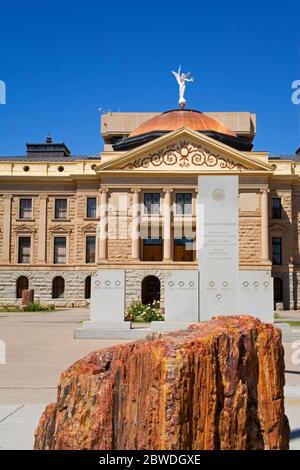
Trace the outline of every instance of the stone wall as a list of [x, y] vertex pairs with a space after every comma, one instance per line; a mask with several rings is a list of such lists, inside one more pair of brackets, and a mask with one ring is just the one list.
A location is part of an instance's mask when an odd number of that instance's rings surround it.
[[[95, 271], [63, 271], [59, 270], [55, 271], [23, 271], [0, 271], [0, 305], [17, 305], [21, 304], [21, 299], [16, 299], [16, 286], [17, 280], [20, 276], [24, 276], [28, 277], [29, 283], [29, 289], [33, 289], [35, 301], [40, 301], [41, 304], [54, 304], [63, 307], [85, 306], [89, 304], [89, 299], [85, 299], [85, 279]], [[64, 298], [56, 299], [52, 299], [52, 281], [57, 276], [62, 276], [65, 281], [65, 291]]]
[[151, 275], [158, 277], [161, 283], [161, 294], [160, 298], [161, 306], [164, 307], [165, 293], [165, 278], [168, 272], [169, 271], [155, 270], [132, 270], [126, 269], [126, 289], [125, 296], [126, 308], [130, 305], [133, 300], [141, 300], [142, 290], [142, 282], [145, 277]]
[[[97, 270], [97, 264], [85, 264], [85, 236], [97, 234], [99, 218], [86, 219], [86, 205], [87, 197], [96, 197], [100, 202], [99, 189], [99, 182], [90, 180], [86, 182], [50, 183], [46, 185], [40, 183], [4, 184], [0, 196], [0, 262], [4, 268], [0, 275], [0, 302], [15, 303], [15, 280], [20, 273], [27, 272], [30, 278], [41, 280], [40, 290], [44, 296], [43, 280], [55, 272], [65, 272], [73, 287], [66, 291], [67, 302], [80, 302], [84, 293], [84, 273]], [[300, 257], [299, 253], [300, 237], [300, 187], [282, 183], [270, 184], [269, 202], [274, 197], [281, 197], [283, 209], [281, 219], [272, 219], [270, 210], [269, 226], [270, 232], [270, 256], [271, 254], [271, 237], [282, 237], [283, 249], [283, 265], [272, 267], [283, 279], [285, 308], [300, 307]], [[116, 264], [122, 268], [132, 262], [132, 251], [130, 235], [131, 231], [131, 216], [130, 203], [132, 199], [131, 189], [112, 188], [109, 192], [108, 204], [109, 208], [108, 215], [108, 263]], [[259, 190], [241, 189], [239, 226], [240, 247], [240, 264], [245, 265], [252, 265], [253, 269], [261, 267], [261, 196]], [[144, 275], [160, 272], [162, 287], [162, 303], [164, 299], [164, 278], [162, 271], [137, 269], [128, 269], [128, 287], [126, 297], [126, 304], [141, 296], [141, 282]], [[18, 236], [32, 236], [32, 262], [30, 266], [18, 265], [18, 249], [17, 244]], [[53, 239], [55, 235], [67, 237], [67, 263], [63, 266], [53, 265]], [[19, 197], [31, 197], [33, 201], [33, 220], [19, 220]], [[56, 197], [68, 197], [68, 218], [64, 220], [54, 220], [54, 205]], [[4, 213], [4, 200], [11, 197], [11, 223], [10, 246], [2, 246], [7, 217]], [[45, 217], [46, 235], [44, 242], [46, 255], [44, 259], [40, 259], [39, 254], [41, 230], [41, 221]], [[41, 211], [41, 201], [43, 197], [47, 198], [46, 215]], [[129, 208], [125, 210], [122, 204], [118, 202], [121, 196], [127, 200]], [[112, 238], [113, 223], [117, 224], [117, 237]], [[73, 280], [77, 275], [82, 280], [78, 286]], [[99, 246], [96, 246], [96, 261], [99, 254]], [[10, 251], [10, 263], [7, 255]], [[44, 297], [49, 300], [49, 293]]]
[[239, 217], [239, 257], [240, 263], [250, 265], [256, 265], [260, 263], [261, 255], [261, 217]]
[[3, 232], [4, 214], [4, 198], [2, 197], [0, 197], [0, 258], [2, 261], [3, 257]]

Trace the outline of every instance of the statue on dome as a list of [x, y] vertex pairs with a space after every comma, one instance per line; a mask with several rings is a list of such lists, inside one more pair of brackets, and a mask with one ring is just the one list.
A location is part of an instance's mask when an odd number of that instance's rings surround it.
[[192, 72], [186, 73], [188, 74], [181, 73], [181, 65], [180, 65], [177, 72], [172, 71], [172, 72], [176, 79], [178, 83], [179, 87], [179, 99], [178, 103], [179, 103], [181, 109], [183, 109], [186, 103], [184, 96], [186, 86], [186, 82], [193, 82], [194, 78], [193, 77], [189, 78], [191, 73]]

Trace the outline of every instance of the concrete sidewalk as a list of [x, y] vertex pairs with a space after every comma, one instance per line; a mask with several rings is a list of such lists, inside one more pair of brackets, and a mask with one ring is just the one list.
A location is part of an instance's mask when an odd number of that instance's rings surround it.
[[27, 404], [48, 403], [56, 400], [56, 389], [61, 373], [78, 359], [94, 350], [111, 346], [120, 343], [120, 340], [73, 340], [74, 329], [79, 325], [81, 321], [89, 318], [89, 311], [85, 309], [74, 309], [65, 311], [43, 312], [36, 312], [0, 313], [0, 339], [6, 343], [6, 365], [0, 365], [0, 404], [11, 404], [22, 403]]
[[[57, 385], [61, 372], [78, 359], [91, 351], [123, 342], [119, 340], [73, 340], [73, 332], [82, 320], [88, 319], [89, 313], [85, 308], [58, 312], [24, 313], [0, 313], [0, 340], [5, 341], [7, 349], [7, 365], [0, 365], [0, 449], [32, 449], [34, 438], [34, 433], [40, 416], [46, 405], [56, 400]], [[300, 449], [300, 351], [300, 328], [295, 327], [283, 332], [283, 337], [285, 352], [286, 376], [286, 412], [289, 419], [292, 432], [290, 445], [291, 449]]]
[[45, 404], [40, 404], [30, 405], [21, 404], [17, 405], [0, 405], [0, 450], [29, 450], [33, 448], [34, 440], [34, 434], [39, 418], [45, 407]]
[[300, 323], [300, 310], [284, 310], [282, 311], [278, 311], [276, 315], [275, 322], [275, 323], [283, 321], [299, 321]]
[[56, 401], [57, 386], [61, 372], [77, 360], [92, 351], [124, 342], [119, 340], [73, 340], [73, 330], [79, 326], [80, 322], [89, 318], [89, 309], [73, 309], [64, 311], [44, 312], [34, 312], [0, 313], [0, 339], [6, 343], [6, 365], [0, 365], [0, 449], [4, 450], [27, 449], [32, 449], [34, 440], [34, 432], [42, 412], [49, 403]]

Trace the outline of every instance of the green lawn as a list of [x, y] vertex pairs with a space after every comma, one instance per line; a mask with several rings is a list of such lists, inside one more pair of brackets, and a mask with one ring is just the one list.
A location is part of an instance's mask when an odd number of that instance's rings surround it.
[[22, 308], [11, 306], [13, 307], [0, 307], [0, 312], [20, 312], [24, 310], [22, 309], [20, 309]]

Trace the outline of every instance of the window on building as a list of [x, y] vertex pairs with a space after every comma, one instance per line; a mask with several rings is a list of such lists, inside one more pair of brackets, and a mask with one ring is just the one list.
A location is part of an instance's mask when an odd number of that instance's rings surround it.
[[272, 260], [273, 264], [277, 265], [281, 265], [282, 263], [282, 238], [280, 237], [273, 237], [272, 240]]
[[54, 237], [54, 263], [57, 264], [65, 264], [66, 262], [66, 237]]
[[282, 216], [282, 209], [281, 198], [272, 198], [271, 202], [272, 206], [272, 218], [275, 219], [280, 219]]
[[275, 306], [277, 302], [282, 302], [283, 300], [283, 283], [281, 278], [275, 277], [274, 280], [274, 300]]
[[95, 259], [96, 243], [96, 237], [94, 236], [87, 236], [86, 239], [86, 263], [95, 263]]
[[23, 290], [27, 290], [29, 285], [28, 278], [25, 276], [21, 276], [17, 279], [16, 284], [16, 298], [22, 298], [22, 294]]
[[160, 193], [144, 193], [144, 213], [147, 214], [159, 215], [160, 211]]
[[60, 276], [57, 276], [53, 279], [52, 284], [52, 298], [55, 299], [62, 298], [64, 297], [65, 287], [65, 283], [64, 278]]
[[188, 214], [192, 214], [192, 193], [176, 193], [175, 198], [176, 214], [181, 215]]
[[91, 297], [91, 277], [90, 275], [85, 278], [85, 299], [90, 299]]
[[88, 197], [87, 200], [87, 218], [96, 218], [96, 197]]
[[19, 237], [18, 256], [18, 263], [27, 264], [29, 264], [31, 260], [31, 238], [29, 237]]
[[162, 241], [161, 237], [156, 239], [144, 239], [143, 242], [143, 260], [146, 261], [162, 261]]
[[20, 200], [20, 205], [19, 218], [24, 219], [31, 219], [32, 217], [32, 199], [22, 198]]
[[174, 261], [184, 261], [188, 262], [190, 261], [194, 261], [194, 253], [195, 253], [192, 247], [193, 241], [192, 239], [188, 238], [182, 238], [180, 239], [174, 239]]
[[63, 198], [65, 199], [55, 199], [55, 218], [58, 219], [66, 219], [67, 217], [67, 199]]

